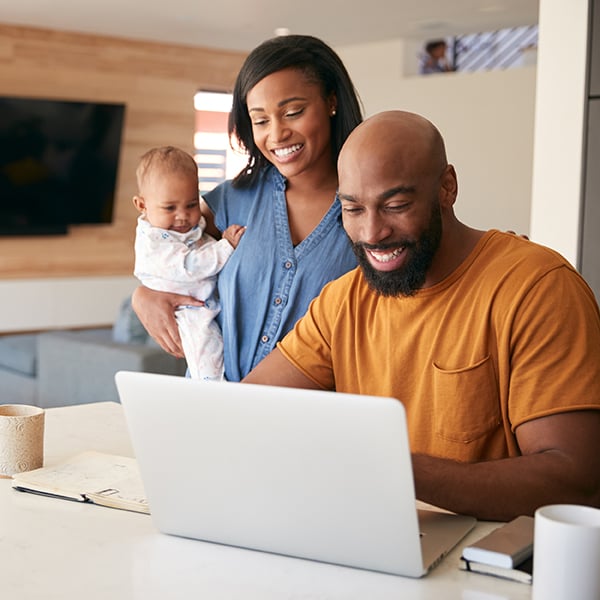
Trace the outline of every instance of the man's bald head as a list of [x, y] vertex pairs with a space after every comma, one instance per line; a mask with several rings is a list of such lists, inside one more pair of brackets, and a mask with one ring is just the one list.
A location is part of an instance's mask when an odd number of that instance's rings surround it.
[[392, 296], [412, 294], [430, 283], [435, 274], [435, 260], [446, 226], [455, 222], [453, 207], [457, 192], [456, 175], [452, 166], [447, 164], [444, 142], [437, 128], [428, 120], [416, 114], [402, 111], [387, 111], [369, 118], [356, 128], [347, 139], [340, 153], [338, 163], [338, 196], [342, 205], [342, 215], [344, 227], [349, 236], [361, 267], [370, 286], [379, 293]]
[[358, 168], [365, 169], [370, 168], [368, 161], [372, 160], [375, 166], [391, 160], [399, 164], [409, 163], [411, 169], [417, 169], [419, 173], [428, 171], [439, 174], [448, 165], [443, 138], [437, 128], [429, 121], [423, 117], [414, 113], [396, 110], [379, 113], [367, 119], [356, 128], [347, 139], [340, 154], [338, 165], [341, 172], [347, 167], [353, 170]]

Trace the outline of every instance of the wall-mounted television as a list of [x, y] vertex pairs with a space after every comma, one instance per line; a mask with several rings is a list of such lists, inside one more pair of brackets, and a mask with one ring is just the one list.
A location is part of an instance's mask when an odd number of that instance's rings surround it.
[[0, 96], [0, 235], [42, 235], [67, 233], [69, 225], [112, 223], [125, 108], [125, 104]]

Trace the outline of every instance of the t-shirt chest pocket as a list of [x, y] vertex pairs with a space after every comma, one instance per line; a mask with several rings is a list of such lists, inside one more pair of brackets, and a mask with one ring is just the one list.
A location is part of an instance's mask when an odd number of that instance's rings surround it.
[[436, 435], [453, 442], [468, 443], [477, 440], [498, 426], [501, 421], [501, 414], [498, 395], [498, 385], [492, 359], [489, 355], [472, 364], [449, 370], [442, 368], [433, 361], [434, 405], [434, 430]]

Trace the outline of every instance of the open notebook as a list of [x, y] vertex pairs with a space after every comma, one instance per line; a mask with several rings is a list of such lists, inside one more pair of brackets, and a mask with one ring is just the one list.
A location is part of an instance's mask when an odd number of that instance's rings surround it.
[[116, 380], [154, 524], [163, 533], [413, 577], [423, 576], [476, 524], [473, 518], [431, 511], [417, 511], [404, 407], [396, 399], [225, 382], [211, 383], [172, 376], [119, 371]]

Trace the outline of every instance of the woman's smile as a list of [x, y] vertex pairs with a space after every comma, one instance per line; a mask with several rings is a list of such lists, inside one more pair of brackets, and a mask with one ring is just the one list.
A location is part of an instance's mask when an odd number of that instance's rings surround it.
[[276, 158], [280, 161], [287, 162], [287, 161], [296, 157], [298, 152], [304, 148], [304, 144], [294, 144], [290, 146], [276, 148], [272, 149], [272, 153], [275, 154]]

